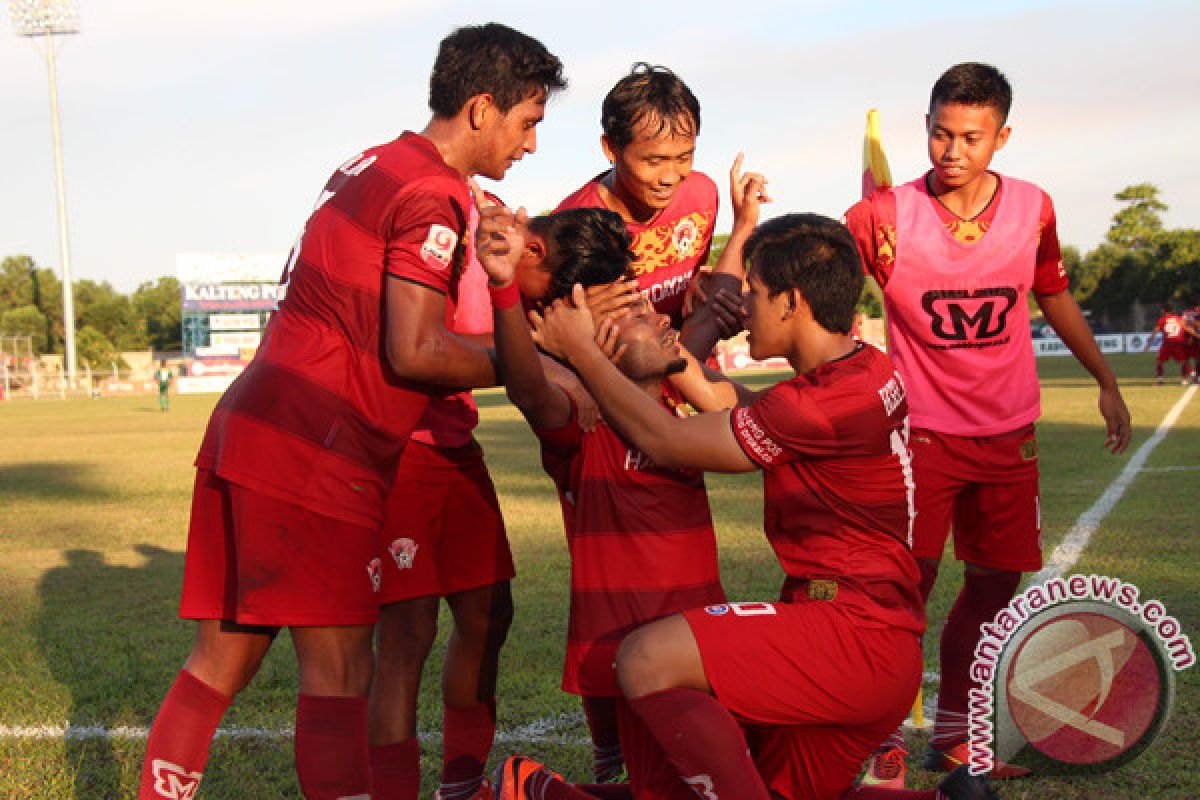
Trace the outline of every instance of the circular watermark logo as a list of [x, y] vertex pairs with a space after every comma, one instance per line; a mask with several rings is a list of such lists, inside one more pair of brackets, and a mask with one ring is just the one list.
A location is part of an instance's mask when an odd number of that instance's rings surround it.
[[1138, 588], [1106, 576], [1073, 576], [1035, 586], [1018, 596], [992, 622], [983, 626], [973, 665], [970, 716], [971, 769], [976, 773], [988, 772], [997, 760], [1028, 767], [1040, 774], [1106, 772], [1135, 758], [1153, 742], [1166, 724], [1174, 698], [1175, 672], [1192, 666], [1196, 659], [1189, 640], [1159, 601], [1140, 602]]

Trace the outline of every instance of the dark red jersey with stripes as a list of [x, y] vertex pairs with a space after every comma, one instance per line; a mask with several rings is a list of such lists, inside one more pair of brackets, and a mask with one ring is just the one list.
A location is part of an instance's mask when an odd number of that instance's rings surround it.
[[[563, 690], [587, 696], [620, 696], [614, 665], [617, 647], [624, 635], [639, 626], [672, 613], [725, 601], [719, 578], [715, 537], [702, 472], [661, 469], [602, 422], [591, 432], [583, 432], [574, 416], [563, 429], [538, 431], [544, 467], [558, 489], [571, 561], [571, 594]], [[677, 398], [664, 396], [664, 402], [670, 409]]]
[[888, 357], [870, 345], [860, 345], [853, 353], [776, 385], [750, 405], [736, 409], [731, 416], [733, 431], [746, 454], [764, 470], [764, 524], [766, 534], [787, 576], [782, 595], [784, 602], [808, 596], [811, 588], [829, 592], [829, 584], [813, 586], [812, 581], [836, 581], [837, 600], [855, 605], [866, 619], [919, 631], [924, 629], [923, 605], [918, 591], [919, 575], [911, 550], [914, 491], [908, 436], [908, 408], [902, 381]]
[[371, 149], [344, 163], [329, 179], [290, 258], [283, 279], [287, 293], [268, 324], [254, 360], [221, 398], [212, 416], [197, 461], [225, 479], [330, 516], [373, 527], [380, 524], [397, 459], [428, 403], [426, 387], [406, 382], [390, 370], [385, 354], [387, 317], [405, 314], [405, 308], [384, 308], [386, 280], [410, 280], [441, 293], [454, 293], [464, 254], [470, 197], [463, 177], [445, 163], [431, 141], [409, 132], [395, 141]]

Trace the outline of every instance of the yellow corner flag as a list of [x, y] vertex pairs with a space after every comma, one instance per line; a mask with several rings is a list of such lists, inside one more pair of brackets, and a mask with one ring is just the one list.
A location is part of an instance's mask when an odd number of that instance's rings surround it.
[[863, 146], [862, 197], [866, 197], [876, 189], [887, 188], [893, 185], [891, 172], [881, 142], [879, 116], [877, 109], [871, 109], [867, 114], [866, 129]]

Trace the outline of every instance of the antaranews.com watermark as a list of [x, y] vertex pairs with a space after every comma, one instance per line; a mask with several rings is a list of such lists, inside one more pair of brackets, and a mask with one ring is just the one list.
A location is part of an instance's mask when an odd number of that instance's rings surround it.
[[1017, 596], [988, 624], [983, 624], [970, 675], [975, 685], [969, 692], [970, 771], [978, 775], [991, 771], [997, 759], [1034, 768], [1042, 774], [1107, 771], [1133, 759], [1150, 744], [1166, 724], [1174, 694], [1174, 673], [1194, 666], [1197, 660], [1190, 640], [1159, 600], [1142, 600], [1139, 588], [1116, 578], [1098, 575], [1072, 575], [1036, 584]]

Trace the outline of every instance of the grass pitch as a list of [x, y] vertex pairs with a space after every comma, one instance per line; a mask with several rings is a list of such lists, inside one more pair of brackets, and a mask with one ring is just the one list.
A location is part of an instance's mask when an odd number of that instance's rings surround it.
[[[190, 646], [191, 625], [176, 618], [194, 454], [215, 396], [177, 397], [169, 414], [157, 411], [155, 397], [7, 403], [0, 405], [0, 798], [109, 798], [134, 796], [146, 729]], [[576, 700], [559, 691], [565, 622], [567, 564], [556, 497], [538, 465], [536, 443], [501, 391], [480, 392], [480, 434], [504, 509], [520, 574], [514, 586], [517, 617], [503, 656], [499, 693], [500, 735], [492, 760], [517, 751], [540, 757], [574, 780], [590, 774], [590, 750]], [[1100, 529], [1074, 571], [1110, 574], [1141, 586], [1144, 596], [1157, 596], [1200, 646], [1200, 521], [1200, 400], [1193, 401]], [[1039, 427], [1045, 545], [1048, 553], [1128, 461], [1105, 453], [1092, 382], [1070, 358], [1041, 359], [1044, 417]], [[267, 732], [217, 739], [200, 795], [209, 798], [299, 798], [293, 771], [290, 736], [296, 676], [289, 640], [281, 636], [257, 679], [228, 712], [222, 726]], [[1037, 779], [1001, 786], [1004, 798], [1195, 798], [1200, 796], [1200, 760], [1191, 734], [1200, 724], [1200, 679], [1195, 669], [1179, 674], [1176, 703], [1166, 732], [1147, 753], [1115, 773], [1087, 778]], [[731, 599], [772, 599], [782, 576], [761, 534], [761, 486], [759, 476], [713, 476], [707, 480], [721, 548], [722, 577]], [[1135, 421], [1134, 449], [1145, 440], [1184, 391], [1179, 385], [1152, 386], [1152, 356], [1114, 356]], [[427, 666], [420, 712], [421, 729], [430, 735], [423, 749], [424, 797], [432, 793], [440, 766], [440, 643]], [[925, 669], [937, 670], [936, 636], [961, 582], [961, 571], [948, 560], [931, 601]], [[936, 779], [915, 770], [911, 784], [930, 787]], [[914, 736], [909, 747], [919, 756], [925, 742]]]

